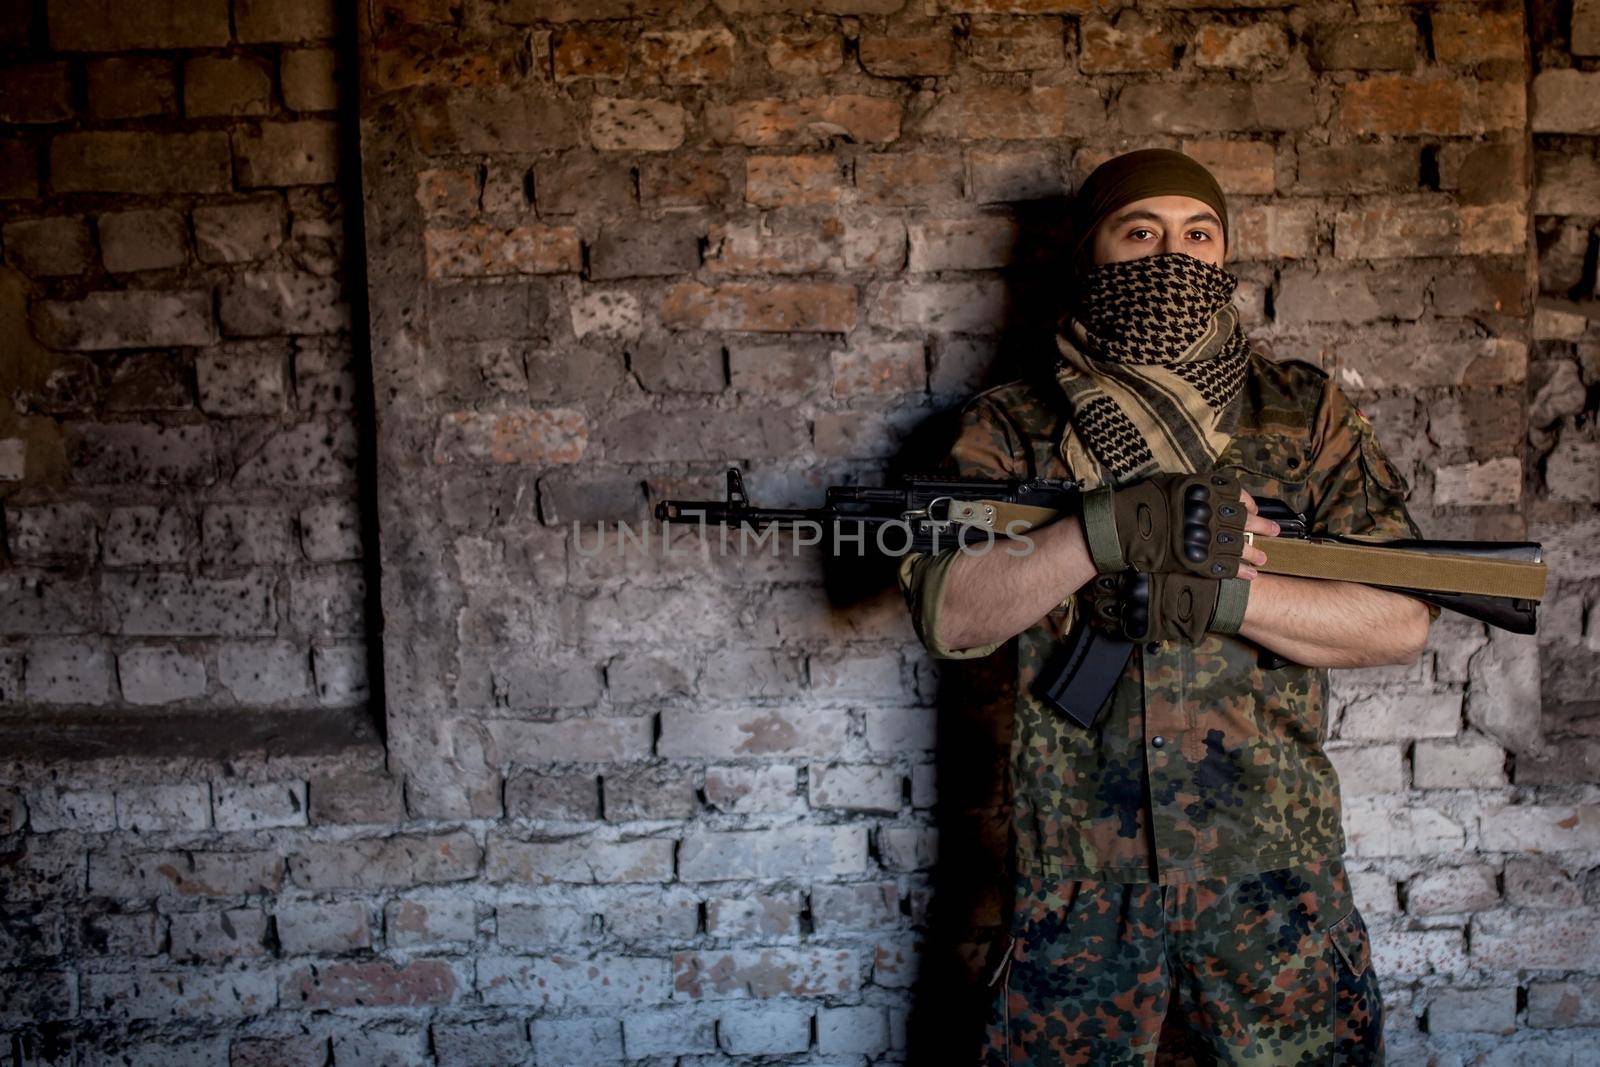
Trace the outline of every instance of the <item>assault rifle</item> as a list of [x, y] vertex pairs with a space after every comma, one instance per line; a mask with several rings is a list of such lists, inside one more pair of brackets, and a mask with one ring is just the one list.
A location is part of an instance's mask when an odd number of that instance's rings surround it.
[[[939, 551], [985, 543], [992, 549], [996, 537], [1025, 540], [1027, 531], [1079, 510], [1080, 487], [1075, 482], [1049, 479], [1003, 480], [910, 475], [892, 487], [831, 486], [821, 508], [765, 508], [750, 504], [738, 468], [729, 468], [724, 501], [663, 500], [655, 508], [659, 521], [758, 530], [780, 525], [834, 530], [836, 546], [848, 541], [863, 552], [869, 543], [886, 555]], [[1261, 572], [1355, 582], [1390, 589], [1515, 633], [1536, 632], [1538, 604], [1545, 592], [1546, 572], [1539, 543], [1412, 539], [1380, 541], [1311, 532], [1306, 518], [1278, 500], [1257, 498], [1260, 514], [1280, 524], [1279, 537], [1246, 536], [1269, 557]], [[1135, 646], [1080, 621], [1035, 682], [1034, 695], [1085, 727], [1093, 726]], [[1291, 662], [1262, 649], [1262, 666], [1270, 670]]]

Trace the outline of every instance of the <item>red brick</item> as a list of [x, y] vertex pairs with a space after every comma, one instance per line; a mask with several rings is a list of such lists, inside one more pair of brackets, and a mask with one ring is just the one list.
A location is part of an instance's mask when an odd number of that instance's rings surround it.
[[452, 94], [442, 102], [429, 106], [418, 106], [413, 121], [414, 133], [425, 155], [539, 153], [579, 146], [580, 134], [570, 106], [565, 100], [545, 99], [524, 94], [501, 98], [485, 94]]
[[475, 214], [478, 208], [479, 190], [479, 173], [476, 167], [423, 169], [417, 173], [416, 200], [426, 217], [449, 216], [463, 217]]
[[20, 220], [6, 223], [3, 228], [6, 260], [33, 277], [64, 276], [80, 274], [86, 270], [94, 258], [93, 242], [85, 219], [74, 217], [54, 217], [50, 218]]
[[689, 155], [645, 159], [640, 169], [639, 190], [642, 201], [650, 206], [712, 206], [725, 203], [733, 187], [730, 162], [720, 155]]
[[1525, 93], [1521, 83], [1480, 83], [1451, 79], [1422, 80], [1401, 75], [1379, 75], [1340, 87], [1336, 120], [1339, 128], [1351, 134], [1420, 134], [1461, 135], [1522, 126], [1525, 113]]
[[1571, 47], [1573, 54], [1584, 56], [1600, 56], [1600, 3], [1595, 0], [1574, 0], [1572, 8], [1571, 33]]
[[1532, 128], [1535, 133], [1546, 132], [1590, 134], [1600, 133], [1600, 71], [1583, 71], [1572, 69], [1555, 69], [1541, 72], [1533, 79], [1532, 96]]
[[1420, 175], [1420, 151], [1416, 144], [1395, 143], [1340, 146], [1302, 145], [1298, 151], [1297, 188], [1305, 191], [1343, 195], [1393, 191], [1411, 191], [1417, 187]]
[[1010, 263], [1020, 235], [1014, 219], [999, 216], [982, 216], [962, 219], [923, 219], [909, 225], [909, 270], [913, 273], [947, 270], [982, 270], [1003, 267]]
[[899, 342], [881, 342], [860, 347], [833, 351], [830, 355], [832, 367], [832, 392], [835, 398], [846, 400], [867, 396], [892, 396], [907, 393], [922, 393], [926, 387], [925, 347], [918, 341]]
[[905, 154], [876, 154], [859, 156], [856, 162], [855, 179], [858, 196], [865, 202], [892, 205], [926, 204], [960, 199], [962, 191], [962, 167], [960, 157], [949, 153], [909, 153]]
[[[377, 0], [372, 5], [374, 21], [388, 27], [407, 25], [446, 24], [451, 23], [458, 8], [455, 0]], [[508, 14], [505, 19], [509, 22], [517, 21]]]
[[730, 80], [734, 73], [734, 37], [725, 27], [718, 29], [645, 33], [640, 39], [639, 50], [641, 63], [668, 85], [703, 84]]
[[581, 79], [619, 79], [626, 76], [628, 68], [628, 43], [620, 37], [581, 30], [563, 30], [554, 37], [552, 51], [554, 75], [557, 81], [569, 81]]
[[1309, 257], [1316, 252], [1316, 203], [1303, 201], [1280, 201], [1273, 203], [1243, 207], [1230, 212], [1230, 246], [1227, 251], [1229, 258], [1248, 260]]
[[365, 962], [344, 962], [306, 965], [285, 975], [280, 999], [283, 1004], [312, 1010], [360, 1007], [416, 1007], [452, 1003], [457, 989], [456, 977], [447, 960], [421, 960], [400, 964], [384, 960]]
[[1341, 258], [1375, 258], [1518, 253], [1525, 246], [1526, 214], [1512, 205], [1459, 206], [1433, 198], [1417, 201], [1391, 201], [1339, 213], [1335, 220], [1335, 253]]
[[943, 0], [941, 6], [944, 10], [956, 13], [1040, 15], [1045, 14], [1083, 14], [1101, 10], [1105, 5], [1104, 0]]
[[1181, 150], [1208, 168], [1226, 193], [1261, 195], [1274, 193], [1276, 184], [1276, 149], [1270, 142], [1246, 141], [1199, 141], [1185, 140]]
[[[516, 38], [495, 41], [487, 46], [470, 47], [452, 43], [422, 49], [405, 40], [370, 54], [367, 65], [372, 88], [380, 92], [429, 86], [451, 89], [492, 89], [521, 81], [525, 49]], [[538, 49], [541, 71], [545, 49]], [[514, 97], [509, 106], [520, 106]]]
[[1528, 190], [1525, 141], [1519, 136], [1512, 141], [1447, 145], [1440, 166], [1441, 188], [1456, 188], [1462, 204], [1481, 205], [1509, 201], [1521, 201]]
[[186, 117], [209, 117], [265, 114], [271, 108], [272, 78], [270, 65], [251, 57], [193, 57], [184, 66], [184, 108]]
[[838, 35], [832, 33], [820, 34], [779, 34], [768, 43], [766, 51], [767, 61], [774, 71], [785, 75], [803, 77], [831, 73], [839, 69], [843, 62], [842, 42]]
[[855, 326], [857, 293], [853, 286], [826, 282], [762, 283], [725, 283], [712, 288], [693, 282], [672, 286], [662, 300], [660, 311], [663, 324], [673, 329], [686, 328], [725, 330], [817, 332], [846, 333]]
[[53, 0], [48, 9], [49, 42], [55, 50], [105, 52], [139, 49], [165, 49], [227, 47], [231, 37], [228, 0], [147, 0], [141, 3], [126, 3], [113, 0]]
[[860, 95], [800, 97], [792, 100], [769, 98], [708, 107], [707, 125], [713, 137], [719, 141], [761, 147], [796, 144], [829, 139], [843, 129], [856, 143], [885, 143], [899, 138], [902, 108], [898, 100]]
[[976, 140], [1001, 139], [1039, 139], [1089, 135], [1103, 128], [1106, 108], [1097, 90], [1086, 86], [1048, 86], [1028, 89], [974, 88], [945, 95], [938, 101], [920, 124], [921, 132], [929, 136]]
[[591, 103], [589, 126], [590, 138], [595, 148], [606, 150], [669, 151], [682, 144], [685, 136], [686, 115], [682, 107], [672, 102], [652, 99], [626, 99], [600, 98]]
[[332, 38], [337, 28], [336, 0], [235, 0], [235, 19], [239, 41], [243, 43], [292, 42], [303, 40]]
[[1069, 191], [1060, 163], [1052, 149], [1020, 148], [993, 152], [974, 150], [969, 155], [972, 174], [972, 197], [980, 203], [1020, 201], [1063, 196]]
[[1114, 23], [1099, 19], [1085, 19], [1080, 26], [1080, 69], [1085, 73], [1118, 73], [1168, 70], [1173, 66], [1175, 49], [1173, 42], [1158, 26], [1130, 7], [1119, 14]]
[[1003, 20], [978, 20], [971, 26], [967, 41], [968, 60], [975, 69], [994, 72], [1009, 72], [1056, 69], [1065, 65], [1064, 29], [1061, 22], [1054, 19], [1007, 19]]
[[481, 463], [542, 465], [579, 462], [585, 450], [589, 433], [587, 421], [581, 412], [566, 407], [497, 413], [467, 411], [450, 413], [443, 416], [434, 452], [436, 463], [448, 463], [456, 460]]
[[841, 241], [844, 226], [838, 219], [829, 219], [819, 224], [807, 219], [795, 233], [769, 233], [756, 223], [711, 224], [705, 258], [706, 269], [717, 273], [801, 273], [824, 272], [841, 266]]
[[55, 62], [11, 66], [0, 70], [0, 122], [17, 124], [62, 122], [72, 115], [71, 91], [67, 63]]
[[1310, 57], [1313, 68], [1319, 70], [1413, 70], [1419, 48], [1419, 38], [1415, 23], [1407, 16], [1376, 21], [1348, 22], [1344, 21], [1316, 26], [1311, 33]]
[[339, 171], [339, 125], [331, 120], [302, 119], [290, 122], [263, 122], [258, 128], [237, 130], [234, 136], [234, 148], [238, 183], [241, 188], [264, 186], [331, 184], [337, 179]]
[[469, 277], [576, 272], [582, 268], [580, 243], [576, 229], [571, 227], [525, 226], [505, 228], [478, 224], [460, 228], [430, 228], [423, 234], [429, 278], [450, 277]]
[[327, 111], [336, 109], [339, 99], [338, 60], [335, 50], [329, 48], [300, 48], [284, 50], [280, 59], [280, 78], [284, 102], [292, 111]]
[[[1141, 82], [1124, 87], [1117, 100], [1116, 115], [1126, 131], [1142, 134], [1182, 133], [1208, 135], [1221, 131], [1248, 130], [1267, 125], [1258, 114], [1254, 94], [1249, 86], [1233, 82], [1211, 81], [1185, 84]], [[1287, 90], [1273, 86], [1279, 93]]]
[[1324, 125], [1319, 115], [1317, 85], [1309, 79], [1277, 82], [1256, 79], [1251, 84], [1251, 103], [1255, 116], [1255, 125], [1264, 130], [1283, 131], [1304, 130]]
[[836, 159], [831, 155], [809, 156], [751, 156], [746, 163], [746, 187], [745, 198], [749, 203], [766, 207], [830, 204], [838, 202], [842, 186]]
[[872, 74], [889, 77], [903, 77], [946, 74], [951, 70], [952, 40], [948, 34], [907, 35], [896, 33], [892, 34], [864, 34], [859, 43], [859, 54], [863, 67]]
[[1287, 59], [1289, 50], [1287, 37], [1282, 27], [1268, 22], [1254, 22], [1241, 26], [1213, 23], [1202, 26], [1195, 38], [1192, 52], [1197, 66], [1204, 69], [1260, 70], [1279, 66]]
[[159, 193], [192, 192], [225, 192], [232, 187], [232, 170], [227, 133], [215, 132], [161, 134], [125, 132], [70, 133], [53, 138], [50, 148], [52, 189], [59, 193], [84, 192]]
[[1525, 57], [1525, 30], [1522, 11], [1519, 7], [1503, 11], [1477, 10], [1470, 12], [1438, 12], [1432, 15], [1432, 37], [1436, 59], [1441, 62], [1455, 64], [1471, 64], [1493, 60], [1523, 61]]
[[176, 110], [175, 66], [169, 59], [143, 56], [102, 58], [89, 62], [86, 69], [89, 113], [97, 119], [133, 118], [171, 113]]
[[1485, 203], [1485, 205], [1467, 205], [1461, 207], [1461, 256], [1518, 256], [1528, 243], [1528, 216], [1521, 203]]
[[1600, 215], [1600, 160], [1569, 156], [1565, 151], [1541, 151], [1536, 155], [1537, 177], [1534, 183], [1534, 212], [1541, 215]]
[[[605, 216], [630, 213], [634, 205], [633, 178], [628, 168], [616, 166], [613, 160], [594, 152], [576, 152], [536, 164], [534, 171], [534, 194], [540, 214], [569, 214], [581, 212], [597, 212]], [[642, 168], [642, 180], [652, 174], [658, 165], [672, 166], [672, 162], [647, 159]]]
[[872, 306], [871, 319], [874, 324], [896, 331], [985, 334], [998, 332], [1006, 320], [1008, 295], [1004, 283], [990, 277], [967, 281], [894, 281], [884, 286]]

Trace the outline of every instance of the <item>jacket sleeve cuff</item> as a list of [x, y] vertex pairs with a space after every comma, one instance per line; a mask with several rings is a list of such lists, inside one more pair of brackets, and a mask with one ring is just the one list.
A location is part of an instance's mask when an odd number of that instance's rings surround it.
[[939, 612], [948, 570], [959, 553], [959, 549], [950, 549], [934, 555], [923, 553], [909, 553], [901, 561], [898, 572], [901, 587], [909, 608], [914, 628], [922, 644], [936, 659], [973, 659], [988, 656], [1001, 647], [1003, 642], [963, 649], [952, 649], [937, 641]]
[[1082, 494], [1082, 526], [1091, 557], [1099, 573], [1117, 573], [1127, 568], [1127, 562], [1118, 539], [1112, 497], [1114, 490], [1107, 485]]
[[1246, 609], [1251, 584], [1248, 580], [1234, 578], [1221, 580], [1218, 600], [1208, 629], [1214, 632], [1226, 634], [1237, 634], [1242, 626]]

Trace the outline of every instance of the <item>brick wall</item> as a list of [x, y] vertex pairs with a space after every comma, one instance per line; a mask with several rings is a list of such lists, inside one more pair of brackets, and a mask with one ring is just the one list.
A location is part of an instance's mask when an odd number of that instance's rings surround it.
[[0, 574], [0, 709], [8, 719], [80, 726], [229, 717], [246, 734], [297, 710], [341, 709], [358, 722], [368, 719], [361, 525], [355, 484], [358, 444], [347, 304], [332, 19], [317, 6], [163, 0], [147, 5], [68, 2], [8, 4], [0, 103], [6, 344], [0, 436], [5, 568]]
[[[592, 551], [570, 523], [643, 519], [656, 498], [720, 493], [721, 467], [739, 461], [760, 499], [797, 503], [919, 452], [962, 396], [1037, 359], [1059, 203], [1100, 159], [1143, 144], [1179, 146], [1212, 166], [1229, 194], [1247, 322], [1282, 356], [1320, 362], [1359, 400], [1412, 483], [1415, 512], [1430, 535], [1544, 539], [1560, 579], [1538, 642], [1443, 618], [1420, 665], [1337, 675], [1334, 720], [1357, 893], [1373, 931], [1397, 1062], [1584, 1062], [1600, 1053], [1600, 810], [1591, 698], [1598, 597], [1593, 381], [1599, 8], [1592, 3], [1239, 4], [855, 0], [809, 15], [785, 0], [663, 4], [640, 0], [372, 0], [343, 28], [317, 3], [153, 0], [137, 9], [55, 0], [10, 29], [5, 162], [8, 331], [28, 355], [0, 430], [12, 619], [42, 629], [95, 612], [112, 623], [90, 634], [8, 633], [0, 690], [19, 719], [78, 709], [34, 696], [34, 657], [100, 658], [111, 709], [140, 669], [211, 686], [181, 706], [225, 722], [224, 650], [257, 650], [253, 684], [319, 693], [313, 646], [352, 648], [360, 635], [328, 633], [361, 580], [349, 514], [357, 446], [373, 447], [383, 615], [384, 748], [7, 765], [0, 818], [7, 887], [0, 936], [0, 1025], [23, 1062], [99, 1062], [102, 1054], [240, 1064], [566, 1062], [939, 1062], [982, 1007], [966, 990], [1000, 915], [992, 852], [1005, 838], [995, 768], [1005, 749], [1004, 662], [935, 670], [883, 575], [827, 572], [814, 550], [738, 562], [695, 544]], [[365, 287], [377, 432], [353, 432], [331, 143], [336, 99], [300, 82], [327, 69], [330, 34], [358, 31]], [[170, 562], [109, 555], [116, 506], [187, 515]], [[183, 259], [118, 272], [117, 214], [165, 217]], [[119, 366], [173, 365], [184, 403], [156, 410], [116, 406]], [[271, 591], [272, 614], [217, 609], [206, 580]], [[213, 621], [214, 635], [127, 632], [128, 617]], [[139, 115], [95, 113], [96, 84], [152, 100]], [[149, 584], [129, 613], [118, 583]]]

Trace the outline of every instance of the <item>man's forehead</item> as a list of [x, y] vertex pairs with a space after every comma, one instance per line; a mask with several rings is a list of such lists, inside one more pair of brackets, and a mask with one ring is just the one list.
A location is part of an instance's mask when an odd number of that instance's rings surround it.
[[1129, 202], [1107, 217], [1106, 224], [1113, 225], [1135, 218], [1141, 218], [1174, 221], [1184, 224], [1208, 221], [1220, 225], [1221, 221], [1211, 207], [1199, 199], [1180, 195], [1164, 195], [1144, 198]]

